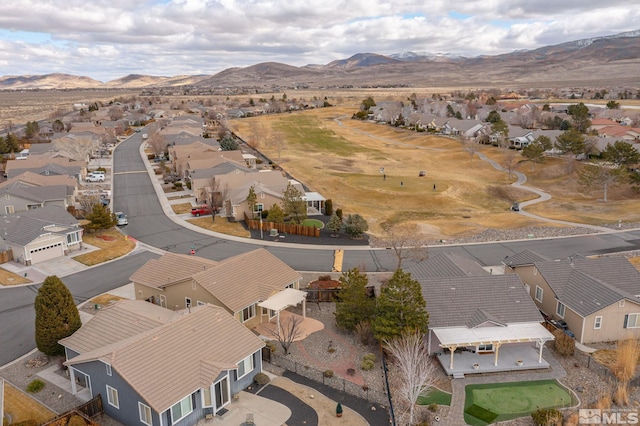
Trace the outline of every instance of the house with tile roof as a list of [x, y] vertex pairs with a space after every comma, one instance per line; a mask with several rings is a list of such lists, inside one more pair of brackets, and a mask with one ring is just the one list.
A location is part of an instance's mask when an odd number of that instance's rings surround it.
[[55, 185], [39, 186], [20, 181], [15, 181], [11, 183], [0, 187], [0, 211], [6, 214], [40, 208], [50, 205], [58, 206], [66, 210], [70, 206], [75, 205], [74, 193], [74, 189], [64, 185]]
[[5, 249], [12, 249], [13, 259], [17, 262], [29, 265], [67, 255], [69, 252], [81, 249], [83, 230], [80, 226], [78, 221], [62, 207], [52, 205], [3, 216], [0, 225], [0, 237], [4, 243]]
[[[135, 289], [136, 299], [149, 301], [167, 308], [177, 310], [205, 304], [211, 304], [222, 307], [238, 321], [251, 329], [262, 322], [279, 321], [279, 312], [289, 307], [302, 303], [304, 312], [306, 292], [299, 290], [302, 276], [264, 248], [246, 252], [218, 262], [193, 256], [166, 253], [161, 258], [148, 261], [130, 277]], [[266, 303], [273, 297], [276, 302], [281, 299], [281, 303]], [[285, 296], [279, 294], [284, 292]]]
[[574, 334], [576, 341], [585, 344], [607, 341], [614, 341], [631, 337], [640, 338], [640, 273], [627, 259], [620, 257], [605, 257], [592, 259], [578, 256], [560, 260], [548, 260], [534, 253], [523, 256], [519, 254], [505, 258], [505, 274], [518, 274], [526, 291], [539, 309], [552, 320], [565, 322], [569, 330]]
[[240, 324], [223, 308], [211, 305], [195, 306], [187, 310], [173, 311], [142, 301], [122, 300], [102, 309], [72, 335], [58, 342], [65, 348], [66, 365], [69, 369], [73, 393], [89, 398], [100, 394], [106, 414], [125, 425], [195, 425], [209, 415], [224, 413], [233, 396], [249, 385], [257, 373], [263, 371], [260, 353], [265, 342]]
[[519, 278], [513, 275], [493, 275], [474, 262], [451, 253], [441, 253], [406, 269], [420, 283], [429, 314], [428, 348], [430, 353], [434, 354], [448, 375], [460, 378], [463, 374], [547, 368], [548, 364], [542, 357], [544, 344], [553, 339], [553, 335], [542, 325], [543, 318], [536, 306], [527, 295]]

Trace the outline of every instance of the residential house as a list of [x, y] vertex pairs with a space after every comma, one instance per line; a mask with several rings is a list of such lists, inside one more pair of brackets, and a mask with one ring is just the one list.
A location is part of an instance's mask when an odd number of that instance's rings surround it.
[[231, 159], [236, 159], [242, 162], [241, 152], [227, 151], [220, 151], [219, 146], [208, 145], [202, 142], [193, 142], [186, 145], [170, 145], [168, 149], [170, 162], [173, 169], [179, 172], [188, 171], [187, 164], [191, 159], [201, 159], [218, 158], [222, 156]]
[[75, 206], [74, 192], [73, 189], [65, 185], [54, 185], [40, 186], [18, 181], [13, 178], [11, 184], [0, 185], [0, 212], [7, 214], [45, 207], [51, 205], [60, 207], [66, 210], [70, 206]]
[[[147, 262], [130, 277], [135, 289], [136, 299], [147, 300], [172, 309], [181, 309], [208, 303], [222, 307], [239, 321], [249, 328], [264, 322], [268, 322], [279, 317], [279, 312], [289, 306], [304, 303], [306, 293], [299, 290], [301, 275], [265, 249], [261, 248], [217, 262], [186, 255], [166, 254], [159, 259], [154, 259]], [[283, 304], [267, 309], [261, 309], [258, 305], [283, 292], [290, 296]]]
[[515, 135], [509, 138], [510, 147], [516, 149], [522, 149], [526, 147], [534, 141], [535, 137], [532, 131], [528, 130], [522, 129], [523, 130], [519, 135]]
[[0, 227], [0, 236], [4, 243], [4, 250], [11, 249], [13, 254], [13, 261], [29, 265], [67, 255], [71, 252], [82, 248], [82, 238], [83, 230], [76, 219], [64, 209], [58, 206], [45, 206], [45, 207], [16, 213], [3, 216], [3, 221]]
[[65, 349], [66, 365], [69, 369], [73, 394], [86, 394], [85, 399], [101, 394], [105, 413], [125, 425], [196, 425], [201, 420], [223, 413], [234, 395], [252, 383], [254, 377], [262, 368], [260, 352], [264, 344], [255, 334], [241, 325], [222, 308], [210, 305], [195, 306], [187, 310], [173, 311], [145, 302], [125, 299], [100, 310], [75, 333], [59, 342]]
[[8, 161], [5, 166], [5, 173], [8, 178], [12, 178], [23, 173], [28, 171], [45, 176], [62, 175], [71, 176], [77, 178], [84, 174], [86, 167], [86, 163], [82, 161], [75, 161], [59, 157], [51, 158], [47, 156], [41, 156], [31, 155], [23, 160], [16, 160]]
[[550, 260], [532, 252], [522, 252], [509, 257], [504, 260], [506, 274], [517, 274], [523, 282], [525, 289], [540, 310], [550, 319], [556, 321], [562, 320], [574, 335], [577, 342], [587, 344], [605, 341], [614, 341], [631, 337], [640, 338], [640, 273], [627, 259], [620, 257], [607, 257], [592, 259], [579, 256], [560, 260]]
[[526, 293], [519, 278], [513, 275], [492, 275], [475, 263], [451, 253], [441, 253], [407, 269], [421, 285], [429, 316], [428, 347], [430, 353], [435, 354], [447, 374], [459, 377], [464, 374], [529, 369], [548, 368], [548, 363], [541, 357], [544, 343], [553, 339], [553, 335], [541, 324], [543, 317]]

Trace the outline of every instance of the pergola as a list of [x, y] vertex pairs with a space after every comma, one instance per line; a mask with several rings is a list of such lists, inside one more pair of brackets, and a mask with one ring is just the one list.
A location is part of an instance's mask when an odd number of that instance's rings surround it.
[[494, 366], [498, 365], [499, 348], [504, 344], [530, 342], [537, 342], [539, 347], [538, 362], [542, 363], [542, 351], [545, 342], [555, 338], [545, 327], [538, 323], [523, 323], [521, 324], [511, 324], [504, 326], [495, 326], [471, 328], [462, 327], [458, 328], [453, 328], [431, 329], [440, 342], [440, 347], [449, 349], [450, 353], [450, 369], [454, 369], [454, 353], [457, 348], [462, 347], [474, 347], [480, 345], [493, 345], [495, 349], [494, 362]]
[[276, 312], [277, 326], [278, 333], [280, 330], [280, 312], [285, 309], [291, 306], [296, 306], [302, 302], [303, 318], [306, 318], [306, 298], [307, 292], [291, 288], [287, 288], [270, 297], [266, 300], [257, 304], [259, 306]]

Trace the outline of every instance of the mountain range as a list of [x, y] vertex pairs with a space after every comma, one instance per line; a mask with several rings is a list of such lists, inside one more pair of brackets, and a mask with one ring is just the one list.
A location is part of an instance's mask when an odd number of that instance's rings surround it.
[[185, 75], [168, 77], [134, 74], [107, 82], [101, 82], [88, 77], [57, 73], [42, 75], [0, 76], [0, 90], [69, 89], [132, 89], [190, 86], [195, 87], [237, 87], [270, 88], [277, 86], [328, 87], [393, 87], [402, 86], [425, 87], [500, 87], [617, 86], [636, 86], [640, 83], [637, 72], [640, 68], [640, 30], [607, 36], [585, 39], [529, 50], [520, 50], [505, 54], [489, 56], [465, 57], [446, 54], [403, 52], [387, 56], [373, 53], [358, 53], [346, 59], [333, 61], [325, 65], [315, 64], [298, 67], [280, 63], [268, 62], [241, 68], [230, 68], [213, 75]]

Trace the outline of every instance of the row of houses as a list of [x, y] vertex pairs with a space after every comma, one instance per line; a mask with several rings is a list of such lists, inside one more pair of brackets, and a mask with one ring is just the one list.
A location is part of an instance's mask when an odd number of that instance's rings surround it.
[[[210, 413], [215, 414], [225, 410], [235, 394], [246, 387], [262, 368], [260, 351], [265, 343], [251, 331], [261, 324], [279, 321], [282, 310], [301, 305], [304, 318], [306, 294], [301, 276], [265, 249], [259, 249], [218, 262], [191, 256], [168, 254], [148, 262], [131, 276], [136, 300], [124, 300], [102, 309], [76, 333], [60, 342], [66, 349], [66, 364], [84, 386], [73, 390], [87, 398], [102, 394], [107, 414], [128, 425], [143, 423], [192, 425]], [[505, 274], [495, 275], [472, 260], [447, 252], [440, 253], [410, 267], [408, 271], [420, 283], [429, 314], [428, 349], [449, 376], [457, 377], [472, 374], [549, 368], [544, 351], [545, 344], [555, 338], [544, 325], [564, 320], [577, 341], [584, 344], [640, 336], [640, 273], [623, 257], [586, 258], [578, 256], [569, 259], [551, 260], [528, 250], [505, 258]]]

